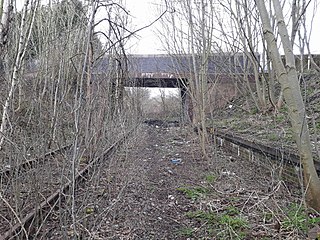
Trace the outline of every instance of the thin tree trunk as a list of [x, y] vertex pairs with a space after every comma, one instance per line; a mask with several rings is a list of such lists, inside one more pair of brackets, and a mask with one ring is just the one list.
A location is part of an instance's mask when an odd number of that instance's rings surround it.
[[1, 52], [3, 51], [3, 47], [5, 46], [7, 41], [7, 37], [9, 29], [10, 15], [12, 8], [10, 1], [11, 0], [0, 0], [0, 48]]
[[[4, 104], [3, 108], [1, 125], [0, 126], [0, 134], [1, 132], [0, 141], [0, 149], [2, 148], [4, 140], [6, 136], [7, 130], [7, 123], [9, 112], [9, 107], [11, 103], [14, 93], [16, 86], [18, 83], [18, 75], [26, 50], [26, 46], [28, 41], [30, 37], [31, 30], [34, 20], [34, 14], [32, 20], [27, 30], [25, 30], [26, 26], [26, 21], [28, 8], [29, 4], [29, 0], [26, 0], [23, 9], [21, 22], [20, 27], [20, 33], [19, 40], [17, 48], [17, 52], [15, 62], [13, 67], [13, 71], [11, 77], [11, 84], [9, 92]], [[39, 2], [37, 2], [36, 8], [32, 11], [35, 11], [37, 7]]]
[[296, 69], [295, 68], [295, 62], [291, 44], [285, 24], [280, 3], [278, 0], [273, 0], [279, 31], [286, 58], [286, 69], [283, 65], [280, 54], [276, 45], [275, 37], [270, 25], [270, 19], [269, 19], [264, 0], [256, 0], [256, 2], [262, 22], [264, 35], [266, 39], [267, 43], [270, 47], [271, 57], [277, 76], [282, 86], [284, 98], [288, 107], [290, 120], [300, 155], [301, 163], [303, 167], [304, 183], [306, 190], [306, 201], [309, 206], [320, 212], [320, 182], [313, 161], [310, 137], [305, 115], [305, 108], [301, 93]]

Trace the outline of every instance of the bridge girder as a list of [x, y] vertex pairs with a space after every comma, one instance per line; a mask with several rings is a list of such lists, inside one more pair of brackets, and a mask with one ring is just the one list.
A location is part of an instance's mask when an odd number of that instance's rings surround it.
[[128, 79], [125, 83], [125, 87], [139, 87], [158, 88], [183, 88], [185, 87], [187, 83], [187, 79], [167, 78], [141, 78]]

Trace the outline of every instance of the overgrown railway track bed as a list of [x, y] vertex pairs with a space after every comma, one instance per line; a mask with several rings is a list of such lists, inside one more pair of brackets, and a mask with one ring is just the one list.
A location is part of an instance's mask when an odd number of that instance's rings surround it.
[[[218, 140], [218, 144], [225, 147], [224, 141], [230, 143], [226, 147], [232, 151], [236, 151], [239, 155], [242, 149], [246, 149], [248, 157], [253, 157], [255, 152], [260, 155], [275, 161], [279, 164], [285, 163], [287, 165], [300, 167], [300, 158], [298, 154], [291, 150], [286, 149], [277, 147], [271, 147], [264, 144], [248, 140], [241, 137], [234, 133], [218, 130], [214, 130], [213, 136]], [[314, 161], [316, 169], [320, 176], [320, 161]], [[261, 159], [261, 157], [257, 157], [257, 160]]]
[[[227, 233], [219, 222], [228, 211], [232, 212], [229, 217], [244, 220], [245, 235], [252, 239], [258, 239], [265, 236], [271, 239], [279, 238], [283, 239], [290, 234], [284, 231], [274, 229], [273, 225], [282, 224], [279, 220], [286, 219], [288, 203], [300, 203], [299, 187], [294, 186], [289, 190], [281, 180], [271, 173], [273, 169], [267, 169], [251, 154], [253, 150], [239, 150], [241, 144], [230, 141], [230, 149], [217, 149], [212, 155], [212, 162], [203, 161], [197, 139], [188, 128], [161, 126], [157, 125], [143, 126], [137, 133], [114, 157], [113, 153], [124, 140], [117, 141], [99, 156], [82, 166], [76, 174], [76, 180], [72, 183], [72, 173], [66, 170], [62, 173], [52, 171], [46, 179], [60, 177], [59, 181], [52, 181], [52, 185], [44, 183], [43, 192], [37, 190], [34, 198], [27, 196], [19, 206], [23, 210], [14, 215], [11, 211], [10, 225], [4, 218], [10, 212], [10, 207], [0, 213], [1, 218], [0, 223], [0, 240], [16, 239], [17, 234], [22, 238], [37, 239], [70, 239], [78, 237], [97, 239], [111, 238], [116, 239], [160, 239], [165, 236], [169, 239], [186, 239], [186, 228], [190, 228], [195, 239], [205, 237], [209, 239], [216, 234], [229, 234], [225, 239], [236, 236], [241, 232]], [[19, 183], [29, 176], [34, 180], [27, 182], [25, 187], [42, 180], [36, 174], [43, 173], [47, 166], [53, 168], [52, 164], [56, 166], [70, 158], [71, 152], [51, 156], [51, 160], [38, 165], [12, 179], [12, 188], [9, 183], [6, 189], [7, 195], [1, 195], [15, 211], [16, 200], [10, 200], [9, 189], [19, 190]], [[202, 223], [200, 217], [215, 216], [216, 222]], [[268, 221], [264, 223], [265, 213], [272, 215]], [[239, 151], [247, 152], [249, 158], [239, 155]], [[36, 204], [28, 208], [27, 204], [35, 200]], [[24, 193], [21, 188], [25, 186], [21, 184], [19, 193], [22, 197]], [[181, 159], [178, 164], [171, 160], [177, 158]], [[298, 231], [295, 236], [305, 236]], [[215, 229], [216, 233], [209, 233], [210, 229]], [[215, 142], [220, 145], [222, 137]], [[206, 215], [194, 215], [201, 212]], [[71, 169], [70, 164], [64, 169]], [[36, 183], [32, 188], [37, 189]], [[4, 229], [4, 222], [8, 225]]]
[[14, 177], [35, 167], [37, 167], [41, 164], [44, 164], [51, 159], [53, 159], [57, 155], [63, 155], [67, 150], [71, 148], [72, 144], [69, 144], [64, 146], [46, 153], [42, 156], [33, 158], [25, 161], [15, 166], [7, 165], [6, 164], [0, 172], [0, 176], [1, 182], [2, 183], [9, 180]]
[[19, 169], [15, 172], [11, 173], [10, 178], [3, 182], [1, 188], [2, 189], [0, 211], [1, 216], [0, 221], [0, 231], [1, 235], [0, 239], [9, 239], [16, 234], [20, 232], [23, 236], [29, 233], [29, 227], [33, 225], [34, 221], [38, 221], [36, 217], [46, 206], [52, 204], [50, 200], [52, 195], [64, 188], [64, 186], [70, 182], [71, 172], [71, 163], [69, 160], [71, 157], [71, 151], [67, 151], [53, 156], [49, 154], [43, 162], [38, 162], [33, 164], [32, 168]]
[[57, 205], [66, 200], [69, 201], [74, 190], [79, 187], [81, 183], [90, 178], [90, 169], [102, 159], [109, 157], [126, 139], [127, 135], [120, 138], [110, 146], [99, 156], [92, 159], [82, 156], [77, 165], [73, 166], [73, 149], [69, 146], [64, 148], [64, 151], [57, 151], [46, 154], [41, 160], [32, 160], [16, 167], [14, 171], [7, 171], [2, 174], [4, 181], [1, 182], [1, 190], [0, 221], [0, 240], [14, 239], [18, 236], [28, 239], [40, 229], [43, 221], [47, 219], [49, 215]]

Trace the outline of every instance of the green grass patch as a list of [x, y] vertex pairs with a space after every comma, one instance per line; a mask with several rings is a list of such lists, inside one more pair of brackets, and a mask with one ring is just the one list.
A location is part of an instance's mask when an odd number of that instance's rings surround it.
[[177, 188], [177, 191], [181, 192], [186, 195], [186, 197], [191, 199], [193, 200], [197, 200], [202, 197], [205, 197], [207, 195], [208, 191], [206, 188], [198, 186], [199, 187], [181, 187]]
[[272, 141], [276, 141], [280, 139], [279, 138], [277, 134], [275, 133], [271, 133], [267, 135], [267, 138]]
[[255, 107], [254, 108], [250, 110], [250, 114], [253, 115], [257, 114], [258, 112], [259, 114], [259, 110]]
[[285, 121], [285, 116], [282, 114], [278, 114], [278, 116], [277, 114], [275, 118], [276, 122], [280, 123]]
[[228, 206], [226, 209], [226, 214], [230, 215], [231, 216], [239, 215], [240, 214], [240, 210], [236, 207], [232, 206]]
[[315, 218], [310, 218], [308, 221], [311, 226], [312, 226], [316, 225], [320, 223], [320, 217], [313, 217]]
[[274, 216], [274, 214], [270, 212], [265, 212], [264, 215], [264, 221], [268, 222], [272, 221], [272, 220]]
[[284, 105], [279, 109], [280, 114], [281, 113], [286, 114], [288, 113], [288, 107]]
[[283, 220], [282, 225], [285, 229], [292, 230], [302, 231], [302, 232], [306, 233], [308, 228], [308, 224], [307, 217], [303, 208], [303, 207], [297, 204], [292, 204], [285, 210], [287, 217]]
[[213, 174], [209, 174], [205, 176], [205, 181], [210, 184], [214, 183], [216, 181], [217, 177], [217, 176]]
[[214, 236], [212, 235], [213, 238], [219, 235], [219, 239], [244, 239], [247, 235], [246, 231], [249, 227], [248, 221], [239, 215], [238, 217], [239, 211], [237, 208], [231, 206], [227, 208], [225, 212], [221, 214], [208, 211], [199, 210], [197, 211], [193, 211], [186, 213], [186, 216], [191, 219], [194, 219], [200, 222], [205, 224], [208, 233], [210, 229], [213, 234], [214, 231]]
[[217, 215], [213, 213], [209, 212], [201, 211], [203, 210], [199, 210], [197, 211], [187, 212], [186, 215], [188, 218], [195, 219], [199, 221], [204, 221], [213, 224], [216, 222], [217, 222]]
[[317, 217], [309, 218], [306, 209], [301, 205], [295, 203], [290, 205], [286, 210], [285, 208], [286, 218], [282, 221], [282, 225], [285, 229], [290, 230], [302, 232], [306, 234], [308, 230], [309, 229], [320, 223], [320, 217]]
[[179, 236], [184, 237], [193, 237], [193, 232], [195, 231], [191, 228], [185, 227], [180, 229], [179, 229], [177, 233]]
[[248, 224], [247, 220], [241, 217], [237, 216], [231, 216], [227, 214], [225, 214], [221, 216], [219, 222], [222, 225], [227, 226], [227, 227], [232, 229], [235, 231], [242, 229], [244, 229], [248, 228]]

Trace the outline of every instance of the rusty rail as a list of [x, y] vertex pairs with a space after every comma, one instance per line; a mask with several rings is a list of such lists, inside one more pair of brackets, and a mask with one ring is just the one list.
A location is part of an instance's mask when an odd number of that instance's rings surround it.
[[46, 153], [42, 156], [27, 160], [24, 162], [16, 166], [10, 167], [9, 169], [5, 169], [2, 171], [0, 171], [0, 179], [5, 177], [9, 177], [12, 172], [15, 172], [22, 173], [22, 172], [32, 168], [39, 162], [50, 156], [53, 156], [60, 153], [65, 150], [71, 147], [72, 145], [73, 144], [69, 144], [62, 147], [51, 151]]
[[[57, 190], [51, 195], [42, 202], [39, 206], [35, 208], [29, 213], [18, 223], [11, 227], [12, 228], [3, 234], [5, 235], [0, 236], [0, 240], [8, 240], [16, 237], [23, 232], [23, 229], [27, 230], [28, 234], [32, 230], [33, 226], [32, 226], [36, 219], [39, 214], [47, 212], [46, 218], [50, 213], [49, 211], [55, 207], [59, 201], [64, 199], [66, 194], [71, 188], [71, 182], [63, 185], [63, 187]], [[83, 169], [78, 173], [75, 179], [75, 184], [79, 184], [85, 181], [86, 177], [89, 173], [90, 169], [103, 158], [110, 156], [114, 152], [118, 146], [122, 144], [133, 131], [137, 127], [134, 127], [127, 133], [117, 141], [113, 144], [99, 156], [94, 159]]]
[[[228, 132], [215, 129], [213, 135], [221, 138], [232, 143], [253, 151], [257, 153], [262, 154], [276, 160], [280, 159], [291, 165], [300, 166], [300, 156], [297, 154], [287, 149], [280, 148], [274, 147], [270, 147], [257, 142], [250, 141], [242, 138], [238, 136], [233, 133]], [[316, 167], [316, 171], [320, 174], [320, 162], [318, 161], [314, 161], [315, 167]]]

